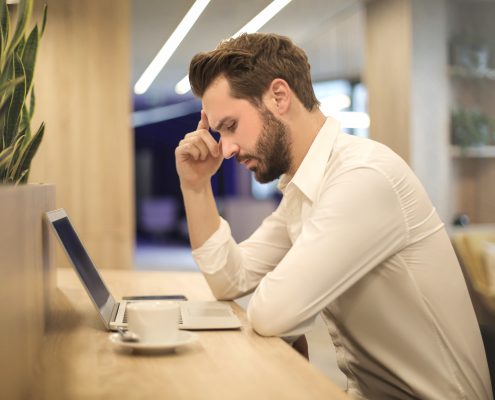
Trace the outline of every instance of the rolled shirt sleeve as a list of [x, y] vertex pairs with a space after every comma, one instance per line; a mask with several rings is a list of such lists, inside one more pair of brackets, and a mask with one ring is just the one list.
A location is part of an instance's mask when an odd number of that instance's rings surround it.
[[233, 299], [252, 292], [266, 274], [275, 268], [285, 255], [292, 244], [288, 237], [284, 222], [278, 209], [265, 219], [260, 227], [245, 241], [237, 244], [232, 237], [229, 224], [222, 218], [218, 229], [203, 245], [192, 252], [193, 257], [204, 275], [213, 293], [217, 299]]

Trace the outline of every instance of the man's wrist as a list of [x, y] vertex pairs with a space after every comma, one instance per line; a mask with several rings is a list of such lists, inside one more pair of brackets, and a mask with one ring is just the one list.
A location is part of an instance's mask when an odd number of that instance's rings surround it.
[[210, 181], [204, 182], [206, 183], [195, 185], [190, 185], [181, 183], [180, 186], [181, 191], [184, 196], [190, 194], [195, 195], [202, 194], [206, 194], [210, 192], [211, 192], [211, 185]]

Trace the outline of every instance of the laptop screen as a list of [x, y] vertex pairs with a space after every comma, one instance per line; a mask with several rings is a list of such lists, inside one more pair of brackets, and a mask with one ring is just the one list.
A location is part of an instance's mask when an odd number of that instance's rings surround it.
[[67, 216], [65, 215], [51, 222], [56, 231], [58, 236], [64, 247], [76, 270], [105, 321], [109, 322], [110, 318], [109, 311], [111, 311], [115, 303], [115, 301], [102, 280], [95, 266], [91, 260]]

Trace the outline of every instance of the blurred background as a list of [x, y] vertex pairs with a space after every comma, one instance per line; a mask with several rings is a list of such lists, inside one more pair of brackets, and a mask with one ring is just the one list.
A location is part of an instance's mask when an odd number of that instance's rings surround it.
[[[287, 35], [308, 54], [316, 93], [326, 114], [338, 117], [347, 133], [371, 138], [389, 146], [408, 162], [422, 182], [451, 234], [464, 227], [493, 224], [495, 220], [495, 0], [233, 0], [84, 0], [48, 0], [48, 22], [36, 66], [37, 120], [46, 122], [46, 136], [34, 161], [30, 181], [55, 183], [58, 207], [65, 207], [98, 268], [195, 270], [187, 238], [187, 230], [175, 166], [174, 150], [180, 139], [197, 126], [201, 104], [186, 87], [189, 60], [198, 52], [213, 49], [220, 40], [231, 37], [251, 22], [250, 29]], [[231, 160], [225, 161], [212, 182], [221, 213], [230, 222], [236, 240], [245, 239], [277, 205], [280, 198], [274, 184], [258, 185], [247, 171]], [[37, 1], [35, 19], [39, 19], [44, 1]], [[56, 265], [67, 265], [64, 257], [59, 253]], [[173, 52], [172, 40], [183, 37]], [[196, 10], [196, 21], [185, 21]]]
[[[49, 17], [36, 68], [37, 118], [46, 122], [47, 134], [35, 161], [31, 181], [56, 183], [58, 205], [67, 209], [98, 266], [112, 268], [152, 267], [195, 268], [189, 254], [186, 225], [175, 166], [174, 149], [184, 134], [196, 128], [201, 104], [186, 87], [180, 87], [187, 79], [189, 61], [195, 53], [212, 49], [222, 40], [234, 35], [254, 19], [255, 26], [247, 29], [285, 34], [306, 51], [311, 64], [315, 90], [325, 113], [337, 117], [347, 132], [383, 142], [400, 154], [418, 174], [446, 225], [493, 222], [495, 218], [495, 148], [493, 119], [495, 115], [495, 34], [492, 22], [495, 12], [494, 0], [318, 0], [184, 1], [142, 0], [110, 0], [102, 1], [48, 0]], [[247, 171], [231, 160], [224, 162], [213, 183], [221, 213], [231, 222], [235, 239], [244, 240], [280, 200], [274, 184], [258, 185]], [[163, 53], [179, 35], [183, 38], [167, 56]], [[146, 77], [156, 57], [166, 61]], [[186, 17], [196, 10], [196, 20], [187, 24]], [[36, 2], [38, 16], [44, 2]]]

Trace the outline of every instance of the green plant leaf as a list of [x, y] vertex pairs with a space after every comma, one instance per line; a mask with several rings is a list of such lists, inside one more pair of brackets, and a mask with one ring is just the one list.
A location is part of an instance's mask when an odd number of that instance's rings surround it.
[[2, 168], [9, 163], [12, 157], [14, 151], [14, 147], [13, 146], [9, 146], [11, 147], [8, 147], [1, 152], [0, 153], [0, 170], [1, 172]]
[[8, 8], [6, 1], [1, 1], [0, 8], [0, 23], [1, 35], [0, 39], [1, 45], [0, 58], [2, 62], [0, 66], [2, 71], [4, 66], [4, 59], [3, 54], [6, 50], [9, 31], [10, 20]]
[[0, 95], [10, 94], [14, 89], [15, 87], [16, 86], [24, 80], [24, 77], [20, 77], [15, 79], [14, 79], [4, 82], [0, 84]]
[[26, 183], [28, 179], [29, 173], [29, 169], [23, 170], [19, 177], [15, 182], [16, 186], [17, 185], [21, 183]]
[[[23, 148], [21, 158], [19, 163], [14, 172], [13, 180], [17, 182], [24, 170], [29, 170], [31, 162], [38, 149], [43, 137], [46, 124], [42, 123], [37, 132], [29, 141]], [[28, 175], [24, 175], [25, 180], [21, 181], [23, 182], [27, 181]]]
[[29, 139], [31, 136], [30, 123], [30, 119], [29, 112], [26, 106], [26, 104], [24, 104], [21, 113], [20, 122], [18, 130], [20, 132], [25, 132], [26, 137]]
[[[2, 61], [0, 66], [0, 70], [2, 69], [3, 65], [3, 59], [2, 55], [4, 47], [4, 37], [3, 28], [1, 22], [0, 23], [0, 60]], [[0, 8], [1, 10], [1, 6], [0, 4]], [[1, 20], [1, 15], [0, 18]]]
[[[31, 162], [37, 151], [44, 135], [45, 127], [43, 122], [35, 134], [31, 136], [31, 120], [35, 112], [36, 100], [33, 84], [35, 67], [39, 41], [45, 30], [47, 21], [47, 7], [45, 3], [41, 24], [36, 26], [26, 35], [33, 8], [33, 0], [20, 0], [15, 11], [17, 18], [15, 22], [9, 18], [9, 8], [6, 4], [6, 0], [0, 0], [0, 163], [0, 182], [5, 182], [17, 184], [27, 182]], [[26, 99], [30, 94], [30, 100]]]
[[7, 36], [8, 32], [8, 17], [9, 17], [8, 13], [8, 9], [7, 2], [2, 0], [0, 3], [0, 26], [2, 29], [2, 35], [3, 35]]
[[14, 59], [12, 56], [10, 59], [6, 61], [3, 67], [4, 67], [0, 74], [0, 84], [2, 84], [6, 82], [15, 78], [14, 71]]
[[[22, 107], [23, 107], [26, 95], [26, 84], [24, 80], [22, 84], [17, 85], [12, 95], [8, 111], [6, 123], [4, 130], [5, 143], [8, 147], [15, 138], [20, 121]], [[15, 57], [15, 76], [18, 77], [25, 76], [24, 68], [18, 54]]]
[[[18, 137], [26, 132], [27, 136], [31, 138], [31, 130], [30, 125], [31, 121], [29, 117], [29, 112], [26, 107], [27, 106], [23, 105], [21, 112], [19, 123], [18, 128], [17, 126], [16, 133], [11, 141], [16, 141]], [[2, 118], [0, 118], [0, 126], [2, 126], [2, 122], [3, 122]], [[7, 108], [7, 103], [5, 103], [3, 107], [3, 108]], [[1, 113], [2, 109], [0, 106], [0, 111]]]
[[18, 137], [15, 142], [13, 146], [13, 150], [12, 157], [7, 169], [8, 173], [7, 174], [8, 177], [13, 177], [14, 175], [14, 171], [18, 168], [21, 161], [22, 150], [23, 148], [26, 137], [25, 139], [25, 136], [23, 131]]
[[40, 37], [42, 36], [45, 30], [47, 19], [47, 4], [44, 5], [44, 6], [42, 22], [40, 33]]
[[29, 118], [31, 119], [33, 117], [35, 109], [36, 103], [35, 91], [34, 86], [31, 89], [30, 103], [29, 110]]
[[31, 32], [26, 42], [22, 56], [22, 63], [24, 67], [25, 71], [26, 83], [26, 93], [28, 93], [31, 87], [34, 71], [36, 59], [37, 50], [38, 46], [38, 28], [36, 25]]
[[[0, 152], [2, 152], [7, 146], [5, 145], [4, 138], [3, 134], [0, 134]], [[4, 132], [3, 131], [3, 128], [5, 121], [4, 114], [0, 115], [0, 133]]]
[[[18, 78], [17, 80], [13, 80], [0, 85], [0, 133], [3, 133], [7, 116], [8, 107], [11, 100], [10, 95], [18, 84], [22, 82], [25, 78]], [[4, 138], [3, 134], [0, 141], [0, 151], [5, 147]]]
[[24, 36], [25, 31], [27, 23], [30, 19], [32, 12], [33, 0], [20, 0], [18, 7], [18, 16], [15, 31], [11, 39], [6, 52], [7, 59], [14, 51]]
[[22, 83], [24, 81], [24, 77], [21, 77], [14, 79], [4, 82], [0, 84], [0, 98], [5, 98], [9, 96], [14, 90], [18, 84]]
[[22, 60], [22, 56], [26, 42], [26, 40], [24, 36], [23, 36], [19, 42], [16, 48], [15, 49], [14, 53], [18, 55]]

